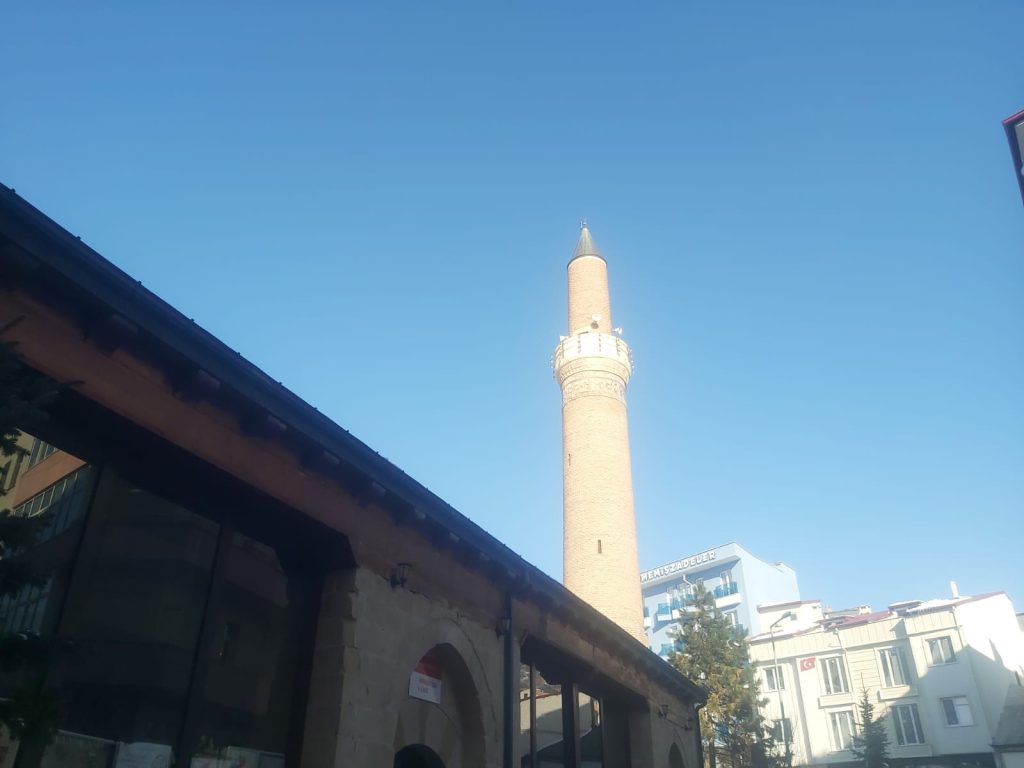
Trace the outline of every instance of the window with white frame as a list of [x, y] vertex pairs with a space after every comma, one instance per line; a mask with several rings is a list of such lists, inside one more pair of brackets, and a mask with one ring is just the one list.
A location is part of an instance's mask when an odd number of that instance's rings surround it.
[[941, 637], [933, 638], [926, 640], [928, 652], [929, 664], [933, 666], [951, 663], [956, 660], [951, 640], [947, 635]]
[[942, 705], [947, 726], [969, 726], [974, 724], [971, 710], [966, 696], [954, 696], [956, 697], [941, 698], [940, 701]]
[[836, 711], [829, 714], [833, 751], [840, 751], [849, 749], [852, 743], [853, 736], [856, 734], [856, 727], [852, 711]]
[[824, 680], [824, 686], [826, 694], [849, 693], [849, 687], [845, 670], [845, 666], [841, 657], [830, 657], [822, 660], [822, 669]]
[[792, 737], [791, 722], [789, 718], [783, 719], [776, 719], [772, 721], [772, 728], [771, 730], [772, 736], [777, 745], [782, 746], [785, 744], [791, 744], [793, 740]]
[[733, 582], [732, 574], [730, 570], [722, 571], [721, 578], [721, 583], [723, 586], [727, 586]]
[[766, 690], [771, 691], [785, 690], [785, 681], [782, 666], [773, 666], [765, 669], [764, 672]]
[[917, 704], [906, 704], [904, 705], [894, 705], [891, 709], [897, 741], [897, 745], [912, 745], [925, 743]]
[[898, 648], [886, 648], [879, 651], [885, 687], [891, 687], [909, 685], [910, 679], [902, 650]]
[[738, 617], [735, 611], [723, 613], [723, 615], [732, 627], [738, 627]]

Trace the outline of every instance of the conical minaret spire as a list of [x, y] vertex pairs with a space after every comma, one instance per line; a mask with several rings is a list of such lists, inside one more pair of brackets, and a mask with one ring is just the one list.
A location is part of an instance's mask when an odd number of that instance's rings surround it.
[[643, 624], [625, 392], [633, 368], [629, 346], [613, 331], [606, 262], [583, 221], [577, 246], [568, 264], [568, 336], [563, 337], [555, 351], [554, 368], [562, 392], [563, 433], [564, 585], [646, 644], [647, 639]]

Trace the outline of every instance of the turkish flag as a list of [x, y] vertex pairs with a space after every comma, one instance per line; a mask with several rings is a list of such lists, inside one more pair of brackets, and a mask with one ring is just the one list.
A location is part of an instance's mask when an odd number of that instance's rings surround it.
[[801, 660], [799, 665], [800, 671], [807, 671], [815, 668], [816, 662], [816, 657], [809, 657]]

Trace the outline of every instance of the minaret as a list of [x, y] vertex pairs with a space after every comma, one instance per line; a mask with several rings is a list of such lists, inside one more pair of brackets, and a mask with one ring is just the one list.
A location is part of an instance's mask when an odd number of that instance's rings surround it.
[[612, 324], [606, 262], [598, 251], [584, 221], [575, 252], [568, 264], [568, 336], [562, 337], [554, 353], [554, 371], [561, 388], [563, 424], [564, 585], [647, 645], [643, 623], [625, 392], [632, 370], [631, 351]]

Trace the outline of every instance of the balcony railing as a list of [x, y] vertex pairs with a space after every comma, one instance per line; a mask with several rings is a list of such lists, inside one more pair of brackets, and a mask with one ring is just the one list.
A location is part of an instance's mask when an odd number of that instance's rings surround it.
[[712, 591], [715, 598], [721, 598], [738, 593], [738, 585], [735, 581], [730, 583], [715, 587]]

